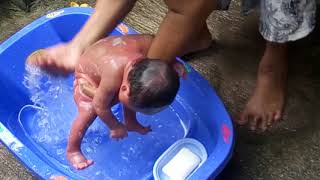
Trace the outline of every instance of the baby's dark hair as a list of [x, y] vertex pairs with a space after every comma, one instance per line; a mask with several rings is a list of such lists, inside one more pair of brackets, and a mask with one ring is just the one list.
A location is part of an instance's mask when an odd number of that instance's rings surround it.
[[128, 75], [128, 80], [130, 88], [129, 100], [135, 107], [143, 109], [146, 108], [160, 108], [171, 104], [174, 100], [180, 86], [179, 77], [177, 73], [172, 66], [160, 60], [152, 59], [144, 59], [134, 64], [131, 70]]

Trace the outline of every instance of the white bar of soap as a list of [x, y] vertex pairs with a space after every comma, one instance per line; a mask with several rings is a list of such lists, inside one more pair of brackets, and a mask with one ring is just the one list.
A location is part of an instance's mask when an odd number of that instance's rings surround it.
[[189, 174], [200, 164], [201, 160], [199, 157], [187, 148], [183, 148], [162, 168], [162, 171], [172, 180], [182, 180], [186, 179]]

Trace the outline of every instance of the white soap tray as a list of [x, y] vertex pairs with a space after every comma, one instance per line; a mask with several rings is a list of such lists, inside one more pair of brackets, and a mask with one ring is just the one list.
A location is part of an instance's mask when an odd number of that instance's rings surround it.
[[204, 163], [207, 158], [207, 153], [204, 146], [198, 141], [194, 139], [190, 138], [184, 138], [177, 141], [166, 150], [157, 160], [154, 165], [153, 170], [153, 175], [155, 180], [178, 180], [187, 179], [194, 172]]

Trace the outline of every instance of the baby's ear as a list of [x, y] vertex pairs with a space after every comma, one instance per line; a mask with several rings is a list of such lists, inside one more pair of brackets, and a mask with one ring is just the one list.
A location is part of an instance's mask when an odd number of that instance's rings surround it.
[[127, 90], [127, 86], [123, 84], [122, 84], [120, 88], [122, 92], [123, 91], [126, 91]]
[[138, 62], [145, 58], [143, 54], [139, 53], [133, 53], [131, 57], [130, 56], [131, 61], [135, 62], [133, 64]]
[[124, 95], [129, 96], [130, 90], [127, 84], [122, 84], [120, 88], [120, 90]]
[[178, 73], [179, 77], [182, 77], [183, 79], [187, 79], [187, 76], [188, 72], [184, 65], [180, 62], [178, 61], [176, 61], [173, 65], [174, 68], [177, 73]]

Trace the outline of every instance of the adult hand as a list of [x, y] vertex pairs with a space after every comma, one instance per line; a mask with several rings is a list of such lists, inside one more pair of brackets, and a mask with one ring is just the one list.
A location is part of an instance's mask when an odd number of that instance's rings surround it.
[[46, 49], [37, 50], [28, 57], [27, 62], [29, 64], [35, 65], [49, 72], [57, 74], [65, 74], [74, 72], [75, 66], [76, 63], [81, 54], [81, 52], [75, 47], [73, 47], [71, 43], [67, 44], [60, 44], [50, 47]]

